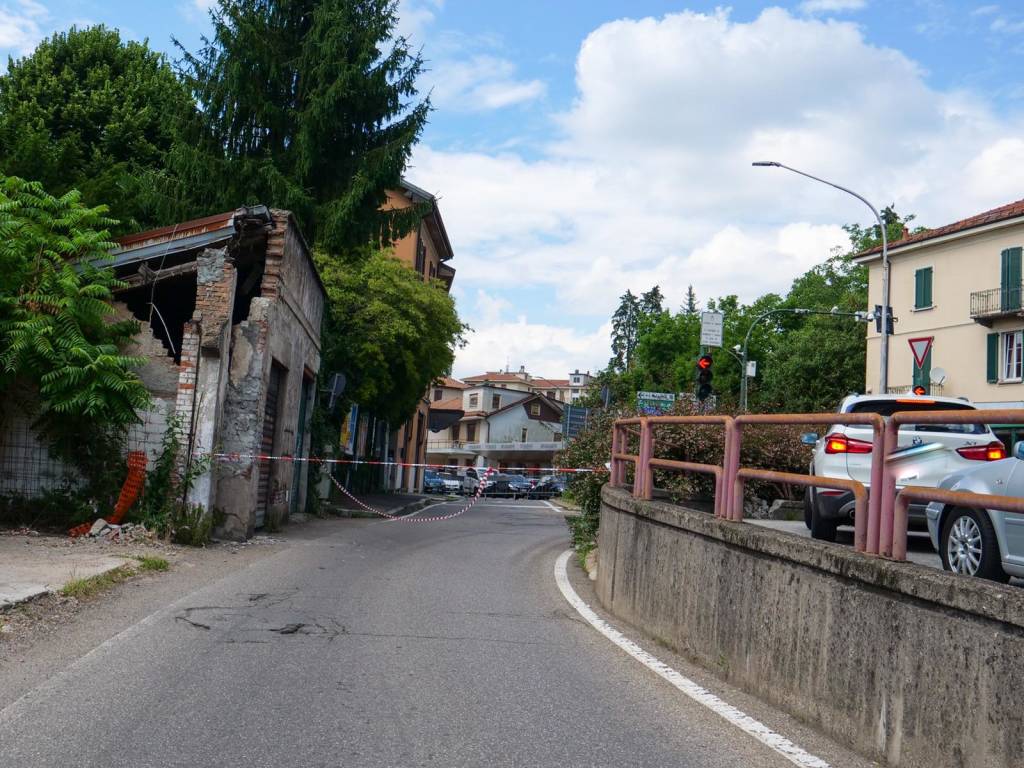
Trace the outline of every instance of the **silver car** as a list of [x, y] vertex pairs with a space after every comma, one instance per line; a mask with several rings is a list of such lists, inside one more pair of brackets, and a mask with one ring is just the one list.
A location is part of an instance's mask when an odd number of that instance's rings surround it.
[[[925, 508], [929, 534], [946, 570], [961, 574], [1005, 582], [1012, 576], [1024, 578], [1024, 514], [977, 508], [956, 507], [933, 501]], [[940, 488], [986, 494], [1024, 497], [1024, 441], [1015, 445], [1012, 457], [983, 465], [975, 469], [953, 473], [939, 484]]]

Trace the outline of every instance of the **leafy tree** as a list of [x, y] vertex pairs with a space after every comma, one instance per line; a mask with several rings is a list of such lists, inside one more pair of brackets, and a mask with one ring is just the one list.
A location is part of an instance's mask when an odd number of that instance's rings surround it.
[[118, 284], [111, 270], [102, 265], [110, 259], [108, 249], [112, 248], [104, 209], [84, 207], [76, 191], [58, 198], [47, 194], [39, 183], [4, 176], [0, 181], [0, 386], [5, 392], [17, 382], [35, 385], [41, 400], [40, 415], [45, 419], [65, 426], [69, 423], [125, 425], [137, 421], [135, 410], [148, 405], [148, 394], [133, 370], [140, 361], [119, 354], [119, 350], [138, 330], [137, 322], [110, 322], [112, 290]]
[[344, 372], [349, 380], [346, 395], [381, 418], [397, 424], [407, 418], [432, 382], [450, 371], [456, 347], [461, 345], [467, 328], [458, 318], [453, 301], [439, 281], [424, 282], [416, 272], [387, 252], [376, 252], [356, 269], [320, 253], [315, 257], [329, 296], [329, 307], [323, 330], [325, 370]]
[[219, 0], [211, 12], [213, 35], [196, 54], [185, 52], [180, 65], [182, 76], [201, 108], [191, 142], [179, 145], [170, 157], [170, 172], [162, 184], [178, 217], [234, 207], [244, 202], [260, 202], [290, 209], [296, 214], [307, 236], [328, 253], [366, 252], [368, 242], [391, 243], [411, 229], [423, 211], [381, 212], [388, 188], [396, 188], [430, 112], [429, 98], [416, 102], [416, 81], [424, 63], [395, 32], [397, 0]]
[[[54, 453], [77, 468], [86, 483], [79, 493], [80, 498], [110, 504], [121, 472], [119, 464], [109, 460], [119, 452], [127, 426], [138, 421], [136, 411], [149, 405], [149, 394], [133, 370], [143, 361], [121, 354], [120, 349], [139, 329], [136, 322], [112, 322], [111, 291], [118, 283], [107, 266], [111, 244], [104, 208], [84, 207], [77, 191], [56, 198], [46, 193], [38, 182], [27, 182], [14, 177], [0, 177], [0, 402], [33, 409], [37, 417], [36, 425], [50, 438]], [[18, 396], [27, 388], [28, 397]]]
[[182, 121], [193, 109], [191, 99], [163, 55], [152, 51], [145, 42], [123, 42], [118, 32], [99, 25], [60, 33], [42, 42], [30, 56], [8, 62], [8, 72], [0, 77], [0, 173], [38, 181], [56, 196], [77, 188], [86, 206], [106, 204], [121, 223], [110, 221], [103, 224], [119, 232], [154, 224], [154, 214], [139, 186], [141, 173], [162, 167]]

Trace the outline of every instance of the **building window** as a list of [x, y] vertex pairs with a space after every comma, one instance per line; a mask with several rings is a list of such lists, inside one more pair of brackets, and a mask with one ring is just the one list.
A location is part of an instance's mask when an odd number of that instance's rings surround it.
[[573, 376], [572, 379], [572, 383], [576, 385], [580, 384], [580, 377], [578, 376]]
[[915, 296], [914, 309], [926, 309], [932, 307], [932, 279], [933, 271], [932, 267], [925, 267], [915, 271]]
[[418, 273], [425, 274], [426, 262], [426, 244], [421, 234], [417, 234], [417, 242], [415, 268]]
[[478, 394], [474, 393], [469, 395], [468, 402], [468, 407], [471, 409], [477, 409], [479, 406], [479, 398]]
[[500, 408], [500, 395], [496, 394], [492, 396], [491, 406], [492, 410], [496, 410]]
[[550, 391], [550, 390], [546, 392], [546, 396], [549, 398], [554, 399], [556, 395], [555, 391]]
[[1002, 356], [1001, 381], [1020, 381], [1024, 376], [1024, 368], [1022, 368], [1022, 355], [1024, 343], [1024, 331], [1018, 330], [1002, 334]]
[[528, 436], [528, 430], [525, 426], [521, 430], [521, 441], [519, 441], [524, 443], [527, 442]]
[[476, 422], [472, 422], [467, 424], [467, 441], [471, 442], [476, 439]]
[[541, 407], [539, 403], [533, 403], [530, 407], [530, 411], [531, 415], [536, 416], [541, 416]]
[[460, 424], [456, 423], [451, 428], [451, 437], [452, 441], [457, 442], [460, 440]]
[[571, 391], [571, 392], [573, 396], [578, 395], [580, 390], [577, 388], [573, 388]]
[[441, 400], [443, 396], [443, 391], [439, 388], [433, 390], [433, 400], [436, 402]]

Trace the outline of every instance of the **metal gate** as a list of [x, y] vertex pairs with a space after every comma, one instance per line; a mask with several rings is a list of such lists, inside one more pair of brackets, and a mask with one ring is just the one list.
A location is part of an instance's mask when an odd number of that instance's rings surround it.
[[[271, 367], [266, 398], [266, 404], [260, 446], [260, 453], [264, 455], [273, 455], [275, 440], [282, 369], [275, 362]], [[258, 488], [258, 497], [255, 521], [255, 527], [263, 527], [267, 512], [271, 503], [271, 488], [270, 484], [271, 466], [271, 460], [263, 459], [259, 465]]]

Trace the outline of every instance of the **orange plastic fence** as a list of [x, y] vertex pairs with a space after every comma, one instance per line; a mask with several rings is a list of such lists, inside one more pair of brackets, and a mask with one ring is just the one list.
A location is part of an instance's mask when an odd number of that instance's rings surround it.
[[[108, 523], [116, 525], [120, 523], [128, 511], [138, 498], [144, 485], [147, 462], [147, 457], [145, 451], [132, 451], [127, 454], [128, 473], [119, 495], [113, 514], [107, 519]], [[69, 530], [69, 536], [76, 537], [88, 534], [92, 527], [93, 523], [84, 523]]]

